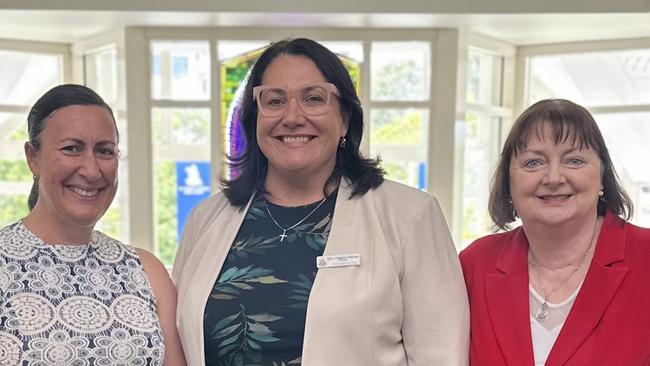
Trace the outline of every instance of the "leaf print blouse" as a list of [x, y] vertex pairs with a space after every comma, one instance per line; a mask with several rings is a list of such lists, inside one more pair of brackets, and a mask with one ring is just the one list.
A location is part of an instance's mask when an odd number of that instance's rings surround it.
[[[316, 257], [322, 255], [330, 229], [336, 198], [335, 192], [318, 207], [320, 201], [305, 206], [291, 207], [276, 206], [258, 195], [253, 200], [214, 285], [205, 307], [204, 326], [205, 353], [206, 365], [233, 366], [244, 365], [277, 366], [300, 365], [308, 299], [316, 273]], [[287, 228], [301, 222], [291, 230]]]
[[102, 365], [161, 365], [164, 355], [163, 339], [152, 290], [135, 249], [96, 231], [92, 233], [91, 242], [86, 245], [58, 245], [46, 244], [27, 229], [20, 221], [0, 230], [0, 366]]

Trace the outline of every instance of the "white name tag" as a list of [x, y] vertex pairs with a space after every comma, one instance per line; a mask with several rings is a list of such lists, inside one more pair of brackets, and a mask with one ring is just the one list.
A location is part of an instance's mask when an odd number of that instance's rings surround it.
[[360, 266], [360, 254], [354, 253], [352, 254], [347, 254], [327, 256], [318, 256], [316, 259], [317, 268], [329, 268], [333, 267], [356, 266]]

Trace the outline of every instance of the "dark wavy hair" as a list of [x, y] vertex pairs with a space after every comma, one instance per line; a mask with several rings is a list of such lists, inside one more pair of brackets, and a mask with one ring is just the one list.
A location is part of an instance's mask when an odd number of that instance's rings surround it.
[[232, 180], [222, 180], [224, 194], [233, 205], [243, 208], [254, 192], [267, 194], [264, 186], [269, 162], [260, 149], [256, 138], [257, 116], [257, 105], [253, 98], [253, 87], [260, 85], [265, 71], [275, 58], [282, 55], [304, 56], [313, 61], [328, 82], [334, 83], [340, 93], [339, 99], [343, 120], [348, 126], [345, 146], [337, 150], [336, 162], [332, 173], [323, 187], [324, 194], [327, 195], [327, 187], [335, 183], [342, 177], [346, 177], [352, 182], [353, 190], [350, 198], [364, 194], [370, 189], [379, 186], [383, 181], [384, 171], [379, 167], [380, 159], [368, 159], [363, 157], [359, 150], [363, 132], [363, 113], [360, 102], [350, 76], [342, 62], [334, 53], [315, 41], [305, 38], [289, 39], [271, 44], [261, 55], [252, 68], [246, 82], [239, 116], [243, 126], [246, 148], [240, 156], [228, 156], [230, 167], [238, 170], [240, 174]]
[[560, 99], [548, 99], [539, 101], [531, 106], [519, 116], [512, 127], [506, 140], [492, 182], [489, 203], [489, 213], [496, 227], [506, 230], [510, 228], [509, 224], [515, 221], [516, 215], [511, 199], [509, 169], [512, 158], [516, 156], [524, 149], [529, 138], [533, 134], [540, 136], [543, 124], [548, 122], [553, 132], [555, 144], [569, 142], [582, 148], [593, 148], [598, 155], [602, 166], [601, 170], [603, 191], [603, 195], [599, 200], [597, 206], [597, 215], [604, 216], [607, 209], [629, 221], [633, 213], [633, 203], [620, 184], [603, 137], [592, 115], [583, 107], [568, 100]]
[[[62, 84], [51, 89], [38, 99], [29, 112], [27, 120], [28, 124], [28, 144], [36, 151], [40, 150], [41, 144], [41, 133], [45, 129], [47, 121], [51, 114], [57, 110], [72, 105], [95, 105], [105, 108], [111, 116], [115, 125], [116, 132], [119, 140], [119, 135], [112, 110], [108, 104], [96, 93], [91, 89], [85, 86], [76, 84]], [[34, 177], [34, 182], [31, 189], [28, 200], [28, 206], [30, 210], [34, 207], [38, 198], [38, 177]]]

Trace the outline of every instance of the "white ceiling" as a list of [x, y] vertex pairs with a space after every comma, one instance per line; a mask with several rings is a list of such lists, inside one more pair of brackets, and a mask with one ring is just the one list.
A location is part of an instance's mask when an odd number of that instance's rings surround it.
[[0, 10], [0, 38], [71, 43], [118, 27], [129, 26], [193, 26], [238, 27], [255, 26], [284, 27], [421, 28], [461, 28], [516, 45], [525, 45], [594, 40], [650, 37], [650, 13], [547, 14], [409, 14], [313, 13], [265, 13], [243, 12], [224, 13], [206, 12], [82, 11], [53, 10]]

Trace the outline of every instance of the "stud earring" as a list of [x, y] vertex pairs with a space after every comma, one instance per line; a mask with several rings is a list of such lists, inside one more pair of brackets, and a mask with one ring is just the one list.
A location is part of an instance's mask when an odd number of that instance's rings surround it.
[[346, 137], [342, 136], [344, 137], [340, 137], [339, 142], [339, 148], [343, 149], [344, 148], [346, 147], [346, 143], [347, 143]]

